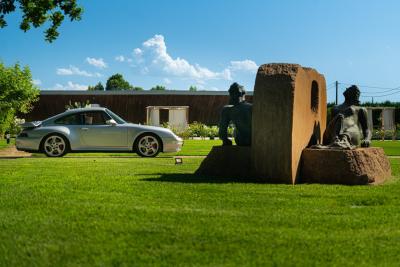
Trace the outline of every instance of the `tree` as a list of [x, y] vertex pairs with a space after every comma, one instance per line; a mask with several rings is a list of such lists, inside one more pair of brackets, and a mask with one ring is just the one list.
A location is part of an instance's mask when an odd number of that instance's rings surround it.
[[133, 86], [127, 81], [125, 80], [121, 74], [115, 74], [110, 77], [109, 78], [106, 83], [106, 91], [113, 90], [133, 90]]
[[18, 7], [21, 11], [22, 15], [22, 21], [19, 28], [25, 32], [29, 30], [32, 26], [36, 28], [40, 27], [48, 21], [51, 22], [51, 26], [45, 31], [45, 41], [52, 43], [59, 35], [57, 29], [62, 23], [66, 15], [71, 21], [80, 20], [83, 12], [83, 8], [77, 5], [76, 0], [40, 0], [42, 1], [34, 0], [0, 0], [0, 28], [6, 27], [7, 23], [5, 19], [5, 15], [14, 12]]
[[38, 100], [39, 90], [33, 83], [33, 82], [30, 70], [27, 66], [22, 69], [19, 64], [9, 67], [6, 66], [0, 61], [0, 133], [3, 133], [10, 128], [15, 120], [15, 115], [18, 113], [28, 113], [31, 109], [34, 102]]
[[88, 90], [91, 91], [104, 91], [104, 87], [100, 81], [99, 83], [94, 86], [88, 86]]
[[155, 91], [165, 91], [166, 89], [166, 87], [165, 86], [157, 85], [156, 86], [151, 88], [150, 90]]
[[197, 91], [197, 87], [195, 86], [190, 86], [189, 89], [189, 91], [193, 91], [191, 92]]

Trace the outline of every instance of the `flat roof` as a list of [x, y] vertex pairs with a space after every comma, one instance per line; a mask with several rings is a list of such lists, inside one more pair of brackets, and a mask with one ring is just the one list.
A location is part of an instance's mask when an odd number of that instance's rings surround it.
[[188, 106], [147, 106], [146, 109], [187, 109], [190, 107]]
[[[193, 91], [175, 90], [157, 91], [145, 90], [141, 91], [127, 90], [103, 91], [97, 91], [63, 90], [41, 90], [40, 93], [42, 95], [229, 95], [228, 91]], [[253, 90], [245, 93], [251, 96], [253, 95]]]

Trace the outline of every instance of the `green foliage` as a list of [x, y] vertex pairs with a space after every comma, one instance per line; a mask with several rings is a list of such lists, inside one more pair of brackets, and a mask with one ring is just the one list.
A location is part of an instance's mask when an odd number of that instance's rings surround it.
[[[198, 122], [194, 122], [190, 124], [189, 124], [187, 128], [184, 130], [179, 130], [174, 128], [170, 125], [168, 123], [164, 123], [162, 126], [171, 130], [177, 135], [185, 139], [196, 137], [206, 138], [207, 137], [211, 139], [218, 137], [219, 131], [219, 130], [218, 126], [208, 126], [202, 123]], [[228, 135], [229, 137], [233, 137], [234, 128], [231, 124], [228, 128]]]
[[141, 91], [145, 90], [141, 87], [135, 86], [132, 88], [132, 90], [137, 91]]
[[71, 99], [68, 104], [65, 107], [66, 110], [78, 108], [82, 108], [89, 107], [90, 105], [90, 101], [88, 100], [85, 101], [87, 102], [73, 102], [72, 104]]
[[166, 89], [166, 87], [161, 85], [156, 85], [156, 86], [151, 88], [150, 90], [155, 91], [165, 91]]
[[104, 91], [104, 87], [102, 83], [100, 82], [94, 86], [88, 86], [88, 90], [91, 91]]
[[25, 121], [26, 120], [22, 119], [15, 117], [8, 130], [12, 136], [14, 136], [18, 135], [21, 131], [22, 130], [21, 126]]
[[15, 115], [18, 113], [28, 113], [31, 109], [34, 102], [38, 100], [39, 90], [33, 83], [31, 73], [27, 66], [22, 69], [18, 63], [11, 67], [7, 67], [2, 63], [0, 61], [0, 133], [3, 133], [11, 127], [15, 121]]
[[25, 32], [31, 29], [31, 25], [35, 28], [40, 27], [47, 22], [50, 22], [50, 26], [45, 32], [45, 41], [52, 43], [59, 35], [58, 28], [62, 23], [66, 15], [72, 21], [76, 20], [76, 21], [80, 20], [83, 12], [83, 8], [77, 5], [76, 0], [43, 0], [39, 1], [35, 0], [1, 0], [0, 5], [0, 28], [6, 27], [7, 23], [4, 16], [15, 11], [18, 7], [22, 14], [22, 21], [19, 28]]
[[189, 88], [189, 92], [190, 91], [192, 92], [197, 91], [197, 87], [195, 86], [190, 86]]
[[117, 73], [109, 77], [106, 83], [106, 91], [115, 90], [133, 90], [134, 88], [129, 82], [125, 80], [123, 76], [121, 74]]

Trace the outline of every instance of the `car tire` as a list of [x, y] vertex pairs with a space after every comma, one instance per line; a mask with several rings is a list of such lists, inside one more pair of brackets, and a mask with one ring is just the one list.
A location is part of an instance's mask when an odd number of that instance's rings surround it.
[[48, 157], [61, 157], [65, 155], [69, 150], [69, 143], [67, 139], [63, 136], [59, 134], [51, 134], [46, 136], [43, 140], [41, 149], [44, 154]]
[[136, 142], [134, 148], [137, 154], [142, 157], [155, 157], [161, 152], [162, 144], [162, 143], [159, 137], [153, 134], [149, 133], [142, 135], [138, 137]]

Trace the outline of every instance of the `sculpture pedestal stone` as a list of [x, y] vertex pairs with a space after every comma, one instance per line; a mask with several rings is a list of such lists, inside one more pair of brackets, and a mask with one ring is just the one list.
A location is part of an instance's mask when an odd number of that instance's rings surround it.
[[240, 178], [244, 178], [251, 177], [250, 172], [250, 158], [251, 148], [242, 146], [214, 146], [210, 152], [207, 156], [203, 161], [198, 169], [196, 170], [195, 174], [199, 175], [216, 176], [221, 177]]
[[325, 78], [314, 69], [304, 68], [296, 64], [267, 64], [259, 67], [255, 84], [253, 101], [251, 165], [252, 163], [252, 171], [256, 178], [265, 182], [280, 183], [295, 183], [299, 173], [299, 167], [302, 150], [309, 145], [320, 141], [325, 130], [327, 109], [326, 98], [326, 85]]
[[385, 155], [382, 148], [358, 148], [353, 150], [314, 149], [305, 149], [302, 155], [301, 182], [306, 183], [338, 184], [353, 185], [362, 185], [374, 183], [377, 184], [381, 183], [391, 176], [391, 167], [389, 161]]

